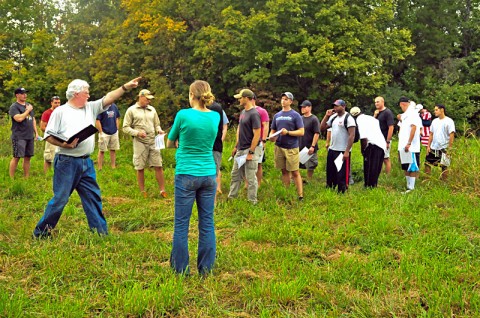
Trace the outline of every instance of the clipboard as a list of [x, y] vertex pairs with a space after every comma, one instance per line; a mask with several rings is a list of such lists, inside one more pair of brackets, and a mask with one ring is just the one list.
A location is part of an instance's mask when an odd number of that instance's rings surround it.
[[60, 141], [65, 142], [68, 144], [72, 143], [74, 139], [78, 138], [78, 144], [82, 142], [97, 132], [98, 132], [98, 129], [92, 125], [89, 125], [75, 134], [69, 138], [61, 134], [56, 133], [52, 131], [47, 131], [46, 133], [51, 136], [52, 136]]

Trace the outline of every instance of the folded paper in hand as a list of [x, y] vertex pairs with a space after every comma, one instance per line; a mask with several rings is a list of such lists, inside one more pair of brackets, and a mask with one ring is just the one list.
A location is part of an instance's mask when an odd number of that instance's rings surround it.
[[165, 134], [157, 134], [155, 138], [155, 149], [159, 150], [161, 149], [165, 149], [165, 142], [164, 140]]
[[66, 142], [68, 144], [72, 143], [77, 137], [79, 139], [77, 144], [79, 144], [80, 143], [94, 134], [98, 131], [97, 128], [92, 125], [89, 125], [69, 138], [61, 134], [49, 130], [45, 133], [53, 137], [62, 142]]

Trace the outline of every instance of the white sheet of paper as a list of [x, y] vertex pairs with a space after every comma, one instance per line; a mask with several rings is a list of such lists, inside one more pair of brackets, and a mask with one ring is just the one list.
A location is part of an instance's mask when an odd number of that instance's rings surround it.
[[406, 152], [404, 151], [406, 150], [402, 149], [399, 151], [401, 164], [407, 164], [412, 163], [412, 153], [410, 152]]
[[237, 162], [238, 168], [239, 168], [245, 164], [247, 156], [247, 154], [241, 156], [235, 157], [235, 161]]
[[334, 160], [335, 166], [336, 164], [337, 171], [340, 171], [343, 165], [343, 153], [342, 153]]
[[305, 164], [313, 155], [314, 154], [310, 155], [308, 153], [309, 149], [305, 147], [299, 152], [299, 159], [301, 164]]
[[449, 167], [450, 165], [450, 158], [446, 153], [442, 153], [441, 155], [441, 159], [440, 164], [444, 166]]
[[159, 149], [165, 149], [165, 142], [164, 140], [165, 134], [159, 134], [155, 136], [155, 149], [161, 150]]
[[276, 132], [267, 138], [269, 139], [273, 138], [277, 136], [281, 133], [282, 130], [280, 130]]

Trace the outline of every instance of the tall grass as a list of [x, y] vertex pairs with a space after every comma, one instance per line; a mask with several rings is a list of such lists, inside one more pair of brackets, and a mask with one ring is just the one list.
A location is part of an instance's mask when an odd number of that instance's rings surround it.
[[[401, 317], [478, 316], [480, 304], [478, 278], [480, 274], [480, 222], [478, 162], [480, 151], [477, 139], [461, 137], [456, 140], [448, 182], [440, 181], [440, 169], [434, 169], [430, 177], [422, 174], [414, 192], [402, 196], [405, 180], [394, 155], [392, 175], [381, 175], [378, 189], [363, 190], [361, 156], [356, 143], [353, 155], [353, 168], [356, 172], [356, 182], [343, 196], [325, 188], [325, 152], [320, 149], [318, 166], [313, 181], [304, 187], [305, 201], [298, 202], [294, 187], [284, 188], [279, 173], [273, 166], [273, 145], [267, 144], [267, 161], [264, 166], [265, 180], [259, 192], [259, 203], [255, 207], [248, 203], [244, 190], [236, 200], [227, 200], [231, 164], [224, 155], [223, 192], [218, 198], [215, 214], [217, 241], [217, 258], [214, 273], [205, 279], [196, 276], [197, 220], [196, 210], [192, 217], [190, 245], [192, 277], [176, 276], [168, 266], [173, 230], [173, 199], [174, 149], [162, 151], [169, 199], [160, 198], [153, 171], [146, 171], [146, 186], [149, 196], [146, 200], [138, 192], [135, 173], [131, 164], [132, 146], [130, 137], [122, 136], [117, 169], [112, 171], [107, 163], [97, 174], [110, 231], [110, 236], [101, 237], [89, 232], [78, 194], [73, 194], [56, 229], [52, 240], [31, 240], [31, 233], [52, 194], [52, 172], [43, 175], [42, 144], [37, 142], [36, 155], [32, 160], [31, 179], [23, 179], [20, 166], [14, 182], [8, 176], [8, 165], [11, 158], [8, 123], [0, 127], [0, 185], [0, 317], [158, 317], [162, 316], [197, 317], [359, 317], [388, 316]], [[231, 152], [234, 134], [230, 131], [224, 154]]]

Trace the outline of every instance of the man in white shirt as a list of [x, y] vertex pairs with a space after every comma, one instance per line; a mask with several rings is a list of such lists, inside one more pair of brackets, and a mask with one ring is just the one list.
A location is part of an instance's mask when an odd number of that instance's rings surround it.
[[44, 214], [36, 226], [32, 235], [36, 238], [42, 238], [49, 237], [59, 220], [73, 190], [77, 190], [79, 196], [91, 230], [95, 230], [100, 234], [104, 235], [108, 234], [107, 225], [105, 218], [102, 212], [102, 201], [99, 187], [97, 183], [93, 162], [90, 158], [90, 154], [94, 151], [95, 139], [93, 135], [79, 143], [78, 137], [70, 143], [59, 140], [52, 135], [62, 135], [68, 138], [90, 125], [95, 125], [97, 115], [107, 110], [112, 103], [119, 98], [129, 89], [137, 87], [140, 76], [110, 92], [100, 99], [96, 101], [89, 102], [89, 84], [85, 81], [77, 79], [69, 83], [66, 94], [67, 103], [53, 112], [47, 125], [44, 139], [58, 147], [53, 164], [54, 168], [53, 186], [54, 196], [47, 204]]
[[435, 115], [437, 118], [433, 120], [430, 129], [430, 134], [427, 147], [427, 152], [425, 168], [425, 171], [428, 175], [431, 171], [431, 165], [440, 165], [442, 169], [441, 179], [445, 180], [447, 176], [447, 169], [450, 160], [447, 156], [447, 149], [452, 147], [455, 135], [455, 125], [452, 119], [446, 116], [445, 111], [445, 106], [441, 104], [436, 104], [434, 110]]
[[364, 160], [363, 159], [364, 177], [364, 187], [377, 187], [378, 179], [382, 169], [387, 144], [380, 128], [380, 124], [378, 120], [372, 116], [363, 114], [358, 107], [353, 107], [349, 113], [356, 119], [357, 128], [359, 132], [361, 146], [361, 150]]
[[[337, 188], [339, 193], [343, 193], [348, 189], [349, 181], [350, 159], [350, 153], [355, 137], [355, 132], [356, 126], [354, 118], [346, 112], [346, 101], [339, 99], [332, 104], [333, 109], [328, 109], [320, 124], [320, 129], [324, 131], [332, 127], [331, 139], [331, 143], [328, 150], [326, 168], [326, 182], [328, 188]], [[342, 158], [342, 165], [339, 170], [334, 162], [341, 156]]]
[[416, 178], [419, 176], [420, 154], [420, 129], [422, 126], [421, 119], [415, 109], [415, 103], [411, 104], [408, 98], [402, 96], [399, 101], [400, 107], [404, 113], [400, 115], [400, 120], [401, 120], [399, 133], [398, 150], [400, 153], [400, 158], [409, 158], [408, 162], [405, 160], [401, 161], [402, 170], [404, 170], [407, 184], [407, 190], [403, 193], [407, 193], [414, 190]]

